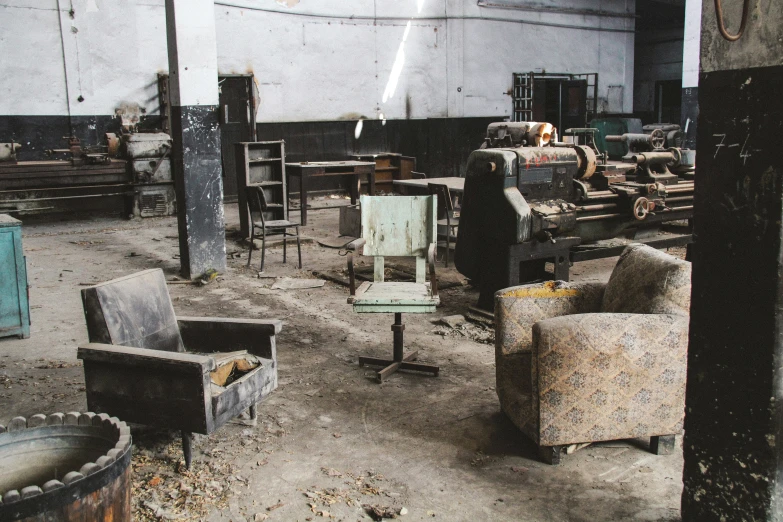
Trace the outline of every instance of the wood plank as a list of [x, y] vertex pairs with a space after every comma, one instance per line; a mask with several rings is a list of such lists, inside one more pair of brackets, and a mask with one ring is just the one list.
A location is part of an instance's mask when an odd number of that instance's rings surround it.
[[396, 180], [393, 182], [395, 186], [404, 187], [426, 193], [428, 190], [428, 183], [436, 183], [448, 185], [450, 192], [463, 193], [464, 191], [465, 178], [457, 177], [446, 177], [444, 178], [410, 179], [404, 180]]

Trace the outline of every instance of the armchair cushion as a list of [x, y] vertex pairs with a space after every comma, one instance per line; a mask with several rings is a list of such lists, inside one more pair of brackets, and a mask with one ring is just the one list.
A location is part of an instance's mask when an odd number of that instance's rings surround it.
[[600, 310], [605, 285], [601, 283], [572, 283], [560, 281], [549, 281], [541, 284], [531, 284], [508, 288], [497, 292], [495, 297], [496, 351], [497, 356], [520, 352], [531, 352], [532, 325], [541, 320], [564, 315], [595, 312]]
[[689, 315], [690, 306], [691, 282], [691, 264], [648, 246], [639, 244], [635, 244], [627, 247], [623, 252], [607, 283], [601, 311], [608, 313], [673, 314]]
[[533, 328], [534, 344], [538, 350], [532, 360], [533, 367], [532, 395], [539, 398], [537, 417], [539, 421], [537, 443], [546, 446], [680, 433], [683, 421], [689, 317], [675, 314], [615, 314], [599, 313], [567, 316], [540, 321]]

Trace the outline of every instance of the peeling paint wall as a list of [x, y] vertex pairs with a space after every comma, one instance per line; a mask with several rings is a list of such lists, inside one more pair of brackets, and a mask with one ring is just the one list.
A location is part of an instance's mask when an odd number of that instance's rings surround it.
[[[607, 98], [609, 86], [623, 85], [626, 93], [633, 92], [634, 19], [630, 17], [591, 14], [598, 11], [623, 14], [634, 12], [634, 0], [546, 0], [542, 1], [496, 0], [516, 7], [539, 6], [539, 10], [486, 7], [462, 0], [228, 0], [215, 2], [219, 72], [224, 74], [253, 72], [257, 76], [261, 101], [257, 117], [259, 122], [382, 118], [466, 117], [510, 114], [511, 73], [538, 70], [575, 73], [599, 72], [601, 98]], [[111, 115], [121, 102], [140, 104], [150, 116], [158, 113], [156, 74], [167, 70], [164, 0], [5, 0], [0, 7], [0, 54], [5, 57], [0, 78], [0, 116], [66, 116]], [[632, 111], [632, 100], [626, 95], [622, 109]]]

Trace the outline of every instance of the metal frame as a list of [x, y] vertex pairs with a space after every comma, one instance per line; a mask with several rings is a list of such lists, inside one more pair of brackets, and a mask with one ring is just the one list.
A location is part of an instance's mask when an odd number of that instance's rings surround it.
[[[251, 217], [251, 229], [249, 245], [248, 261], [247, 266], [251, 265], [253, 246], [253, 240], [259, 237], [262, 241], [262, 255], [260, 267], [260, 271], [263, 272], [265, 259], [266, 243], [267, 236], [273, 237], [278, 236], [283, 236], [283, 263], [286, 263], [287, 253], [287, 239], [290, 237], [296, 237], [298, 256], [298, 268], [302, 269], [302, 263], [300, 233], [300, 225], [286, 220], [271, 221], [272, 224], [268, 225], [265, 218], [264, 214], [268, 211], [270, 206], [267, 202], [263, 186], [250, 185], [246, 188], [248, 205]], [[260, 217], [261, 227], [261, 236], [255, 234], [256, 223], [255, 214]], [[295, 233], [288, 232], [288, 228], [295, 228]], [[267, 230], [271, 231], [269, 234]]]
[[598, 73], [581, 73], [577, 74], [565, 73], [536, 73], [532, 71], [528, 73], [513, 73], [512, 90], [512, 113], [511, 120], [516, 122], [533, 121], [534, 79], [553, 79], [572, 80], [583, 79], [587, 81], [586, 111], [585, 126], [597, 114], [598, 104]]

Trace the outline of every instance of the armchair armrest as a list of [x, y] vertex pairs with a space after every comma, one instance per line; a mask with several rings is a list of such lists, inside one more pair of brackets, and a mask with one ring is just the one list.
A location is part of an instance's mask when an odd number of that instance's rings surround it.
[[600, 310], [606, 284], [589, 282], [585, 283], [572, 283], [560, 281], [550, 281], [545, 283], [518, 286], [505, 289], [495, 293], [496, 358], [514, 353], [530, 352], [532, 344], [532, 327], [537, 322], [549, 318], [567, 315], [596, 312]]
[[181, 352], [174, 352], [96, 343], [90, 343], [78, 348], [77, 358], [86, 361], [90, 361], [120, 365], [142, 367], [170, 372], [204, 374], [216, 370], [216, 363], [214, 359], [208, 356]]
[[254, 355], [276, 361], [276, 347], [275, 336], [282, 330], [282, 321], [275, 319], [266, 320], [227, 318], [214, 318], [178, 317], [177, 319], [183, 343], [188, 351], [208, 353], [213, 352], [229, 352], [245, 350]]
[[589, 313], [547, 319], [536, 323], [533, 329], [533, 397], [537, 400], [541, 445], [552, 446], [568, 443], [673, 434], [681, 431], [684, 413], [689, 317], [684, 315], [662, 314]]

